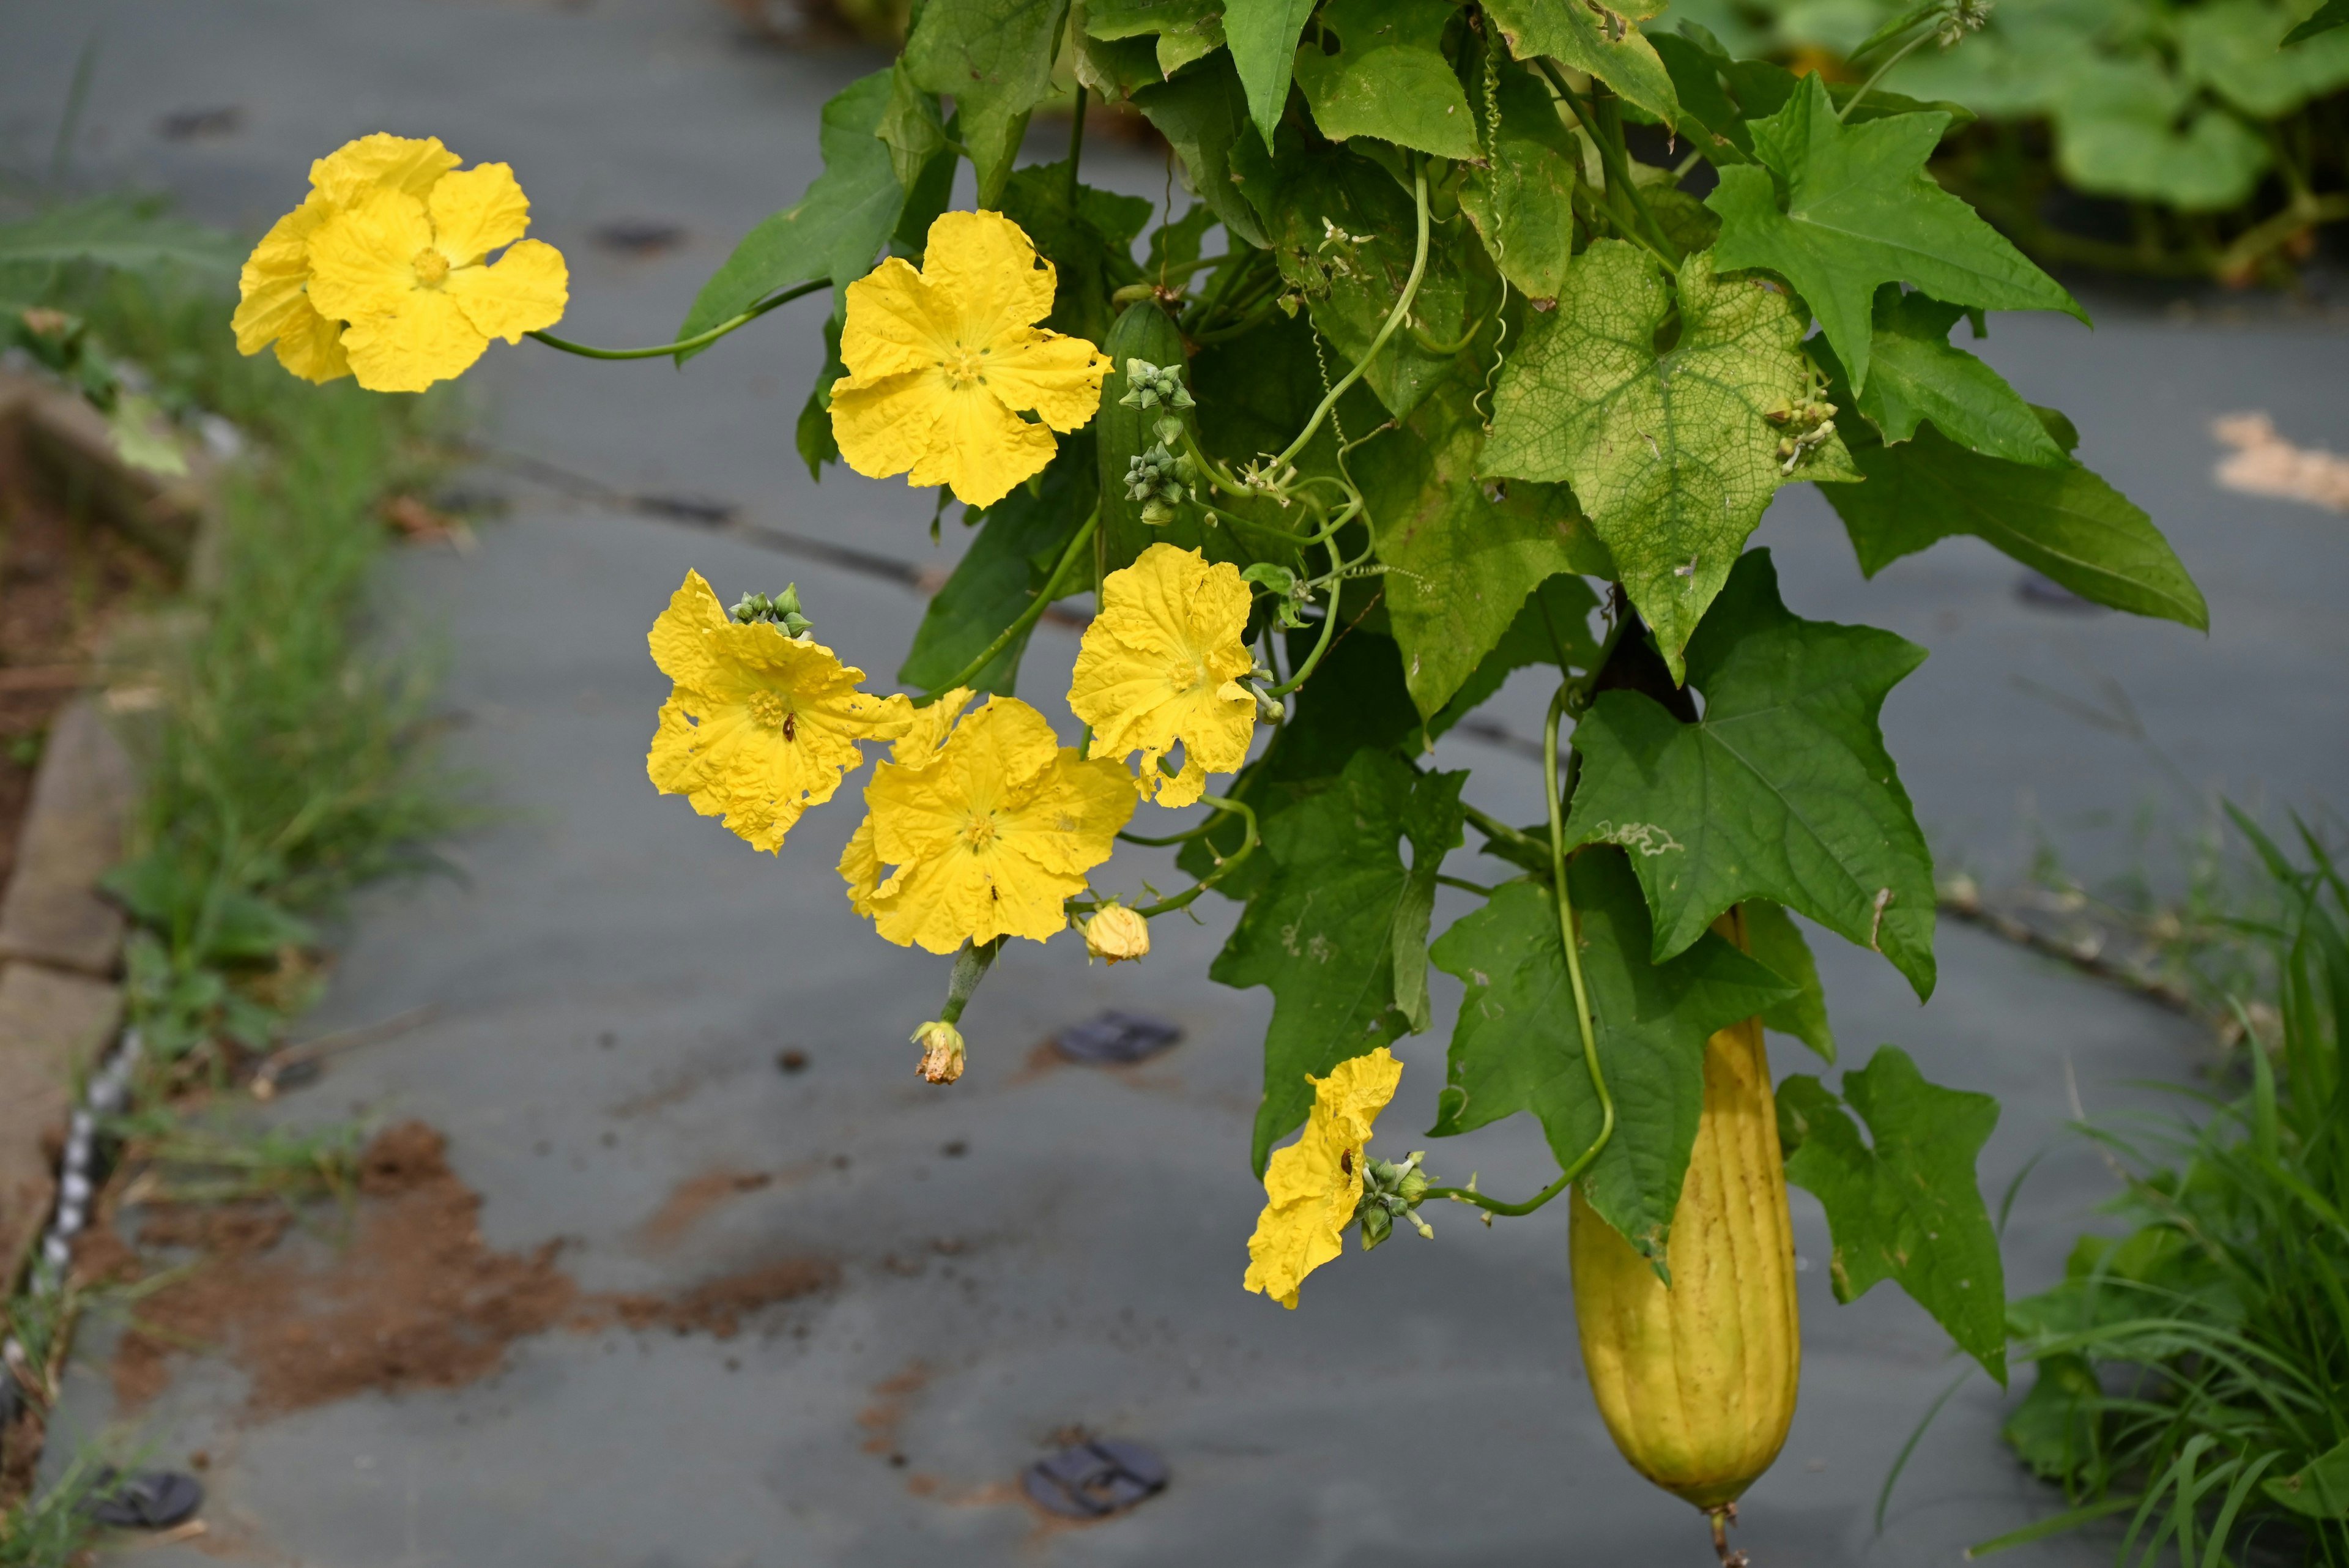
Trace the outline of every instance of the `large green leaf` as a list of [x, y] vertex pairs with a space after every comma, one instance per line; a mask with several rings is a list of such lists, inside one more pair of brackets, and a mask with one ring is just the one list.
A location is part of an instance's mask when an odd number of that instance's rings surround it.
[[1522, 482], [1502, 485], [1478, 480], [1477, 468], [1485, 440], [1472, 400], [1479, 389], [1465, 379], [1444, 382], [1394, 432], [1370, 440], [1349, 461], [1364, 497], [1380, 560], [1389, 568], [1383, 579], [1392, 630], [1402, 649], [1411, 697], [1423, 718], [1443, 709], [1510, 627], [1534, 586], [1557, 573], [1605, 574], [1608, 560], [1565, 487]]
[[[1459, 793], [1465, 773], [1419, 775], [1392, 754], [1365, 750], [1355, 753], [1331, 789], [1303, 801], [1265, 826], [1265, 846], [1277, 868], [1269, 883], [1249, 904], [1210, 971], [1211, 979], [1236, 987], [1268, 985], [1276, 998], [1265, 1048], [1265, 1093], [1255, 1123], [1252, 1161], [1260, 1174], [1274, 1143], [1303, 1121], [1313, 1097], [1306, 1075], [1324, 1075], [1338, 1064], [1386, 1043], [1425, 1018], [1425, 940], [1435, 877], [1445, 853], [1462, 841]], [[1398, 844], [1409, 838], [1413, 862], [1406, 867]]]
[[829, 278], [839, 291], [871, 269], [898, 221], [905, 195], [895, 171], [892, 149], [877, 134], [893, 102], [893, 71], [885, 69], [857, 79], [827, 102], [822, 113], [820, 139], [825, 167], [799, 202], [759, 223], [702, 287], [678, 330], [679, 338], [693, 337], [733, 317], [781, 288], [815, 279]]
[[1315, 20], [1316, 35], [1296, 56], [1295, 75], [1321, 132], [1335, 141], [1362, 134], [1442, 157], [1463, 161], [1479, 156], [1475, 119], [1451, 61], [1442, 47], [1444, 34], [1459, 13], [1445, 0], [1327, 0]]
[[1776, 115], [1751, 124], [1757, 166], [1727, 166], [1707, 203], [1723, 221], [1713, 260], [1723, 270], [1765, 266], [1780, 275], [1802, 295], [1850, 372], [1855, 387], [1864, 389], [1868, 377], [1873, 296], [1879, 284], [1905, 280], [1951, 304], [1997, 309], [2056, 308], [2086, 319], [2071, 296], [1958, 199], [1940, 190], [1923, 169], [1949, 121], [1944, 114], [1919, 113], [1848, 125], [1837, 119], [1823, 82], [1808, 76]]
[[1905, 1052], [1889, 1044], [1878, 1049], [1865, 1069], [1844, 1076], [1844, 1097], [1868, 1127], [1868, 1142], [1836, 1097], [1812, 1076], [1791, 1076], [1777, 1091], [1778, 1121], [1788, 1180], [1816, 1195], [1826, 1210], [1833, 1247], [1830, 1275], [1837, 1300], [1848, 1303], [1888, 1277], [1895, 1281], [2002, 1386], [2005, 1382], [2006, 1306], [1998, 1241], [1978, 1184], [1974, 1164], [1998, 1120], [1999, 1102], [1992, 1096], [1945, 1089], [1925, 1081]]
[[1814, 957], [1803, 934], [1783, 907], [1766, 899], [1750, 898], [1742, 904], [1747, 949], [1754, 958], [1795, 988], [1794, 994], [1762, 1012], [1764, 1027], [1799, 1040], [1832, 1065], [1837, 1054]]
[[[1094, 446], [1090, 431], [1065, 437], [1052, 462], [1030, 487], [1023, 484], [978, 515], [979, 530], [946, 584], [932, 599], [897, 676], [899, 683], [931, 691], [941, 691], [1029, 607], [1064, 552], [1096, 496]], [[978, 691], [1011, 695], [1032, 626], [968, 682]]]
[[[2113, 607], [2208, 630], [2208, 609], [2199, 589], [2147, 515], [2095, 473], [2073, 460], [2053, 468], [2017, 463], [1964, 450], [1925, 424], [1911, 441], [1886, 447], [1863, 429], [1852, 431], [1851, 452], [1867, 483], [1830, 489], [1826, 495], [1846, 524], [1864, 575], [1872, 576], [1891, 562], [1954, 535], [1973, 535], [2086, 598]], [[2054, 431], [2062, 416], [2040, 410]]]
[[2231, 112], [2211, 104], [2196, 105], [2197, 92], [2152, 57], [2116, 59], [2085, 50], [2064, 73], [2049, 109], [2056, 124], [2056, 162], [2067, 182], [2090, 193], [2155, 201], [2189, 212], [2221, 211], [2248, 200], [2272, 156], [2267, 140]]
[[1688, 650], [1688, 680], [1706, 699], [1701, 721], [1683, 724], [1646, 694], [1621, 690], [1601, 693], [1573, 735], [1584, 762], [1566, 829], [1568, 843], [1609, 842], [1626, 846], [1656, 917], [1656, 959], [1683, 951], [1724, 911], [1747, 898], [1772, 898], [1886, 956], [1924, 998], [1933, 989], [1935, 898], [1930, 853], [1880, 735], [1878, 718], [1886, 693], [1925, 659], [1924, 650], [1880, 629], [1798, 619], [1783, 607], [1768, 551], [1744, 555]]
[[[1431, 741], [1447, 731], [1500, 690], [1509, 674], [1520, 668], [1563, 664], [1579, 672], [1592, 669], [1600, 648], [1591, 633], [1588, 618], [1599, 602], [1583, 576], [1562, 574], [1550, 577], [1527, 596], [1511, 623], [1438, 712], [1428, 716], [1423, 728]], [[1611, 578], [1611, 569], [1592, 574]]]
[[1480, 156], [1465, 169], [1459, 199], [1497, 269], [1518, 290], [1536, 301], [1553, 301], [1562, 290], [1573, 244], [1573, 197], [1581, 154], [1575, 134], [1561, 119], [1549, 88], [1529, 67], [1495, 62], [1495, 81], [1476, 117]]
[[[1577, 856], [1568, 871], [1597, 1047], [1619, 1119], [1609, 1142], [1580, 1180], [1584, 1198], [1651, 1261], [1661, 1265], [1702, 1106], [1704, 1049], [1709, 1035], [1790, 994], [1785, 981], [1714, 933], [1663, 964], [1651, 961], [1649, 918], [1637, 882], [1619, 852], [1601, 847]], [[1561, 1167], [1579, 1156], [1598, 1136], [1602, 1114], [1589, 1081], [1552, 896], [1546, 885], [1525, 880], [1506, 885], [1483, 907], [1456, 922], [1430, 950], [1436, 965], [1466, 983], [1433, 1137], [1464, 1132], [1523, 1110], [1536, 1115]]]
[[142, 203], [110, 195], [52, 208], [23, 221], [0, 224], [0, 267], [15, 268], [82, 262], [111, 268], [137, 269], [176, 265], [204, 272], [234, 271], [241, 249], [231, 236], [214, 229], [162, 215]]
[[[1308, 301], [1314, 323], [1343, 357], [1360, 361], [1400, 298], [1414, 261], [1416, 223], [1412, 199], [1382, 165], [1345, 148], [1284, 149], [1275, 213], [1275, 250], [1283, 275]], [[1461, 369], [1463, 356], [1441, 350], [1462, 337], [1468, 325], [1471, 282], [1467, 263], [1485, 265], [1477, 243], [1457, 227], [1433, 233], [1426, 267], [1410, 318], [1423, 334], [1399, 329], [1366, 367], [1363, 379], [1392, 414], [1406, 416], [1434, 384]], [[1488, 272], [1476, 281], [1498, 294]]]
[[1155, 62], [1163, 77], [1170, 78], [1192, 62], [1225, 46], [1222, 0], [1089, 0], [1083, 14], [1087, 35], [1102, 40], [1120, 40], [1141, 36], [1155, 36]]
[[1925, 419], [1959, 445], [1991, 456], [2044, 467], [2062, 467], [2071, 461], [2032, 409], [1994, 369], [1976, 357], [1947, 342], [1948, 333], [1965, 310], [1920, 293], [1903, 294], [1897, 285], [1886, 285], [1878, 295], [1871, 354], [1875, 368], [1857, 400], [1860, 410], [1890, 444], [1909, 441]]
[[935, 0], [920, 7], [904, 51], [904, 62], [916, 87], [956, 98], [962, 141], [975, 166], [978, 206], [996, 207], [1034, 106], [1050, 91], [1055, 44], [1066, 16], [1067, 0]]
[[1495, 393], [1494, 430], [1483, 460], [1486, 473], [1571, 483], [1677, 679], [1684, 648], [1779, 485], [1792, 480], [1854, 477], [1837, 437], [1807, 449], [1790, 472], [1778, 452], [1787, 413], [1807, 400], [1816, 377], [1799, 345], [1807, 324], [1783, 294], [1752, 280], [1718, 281], [1711, 256], [1699, 253], [1683, 262], [1677, 288], [1678, 337], [1661, 353], [1657, 346], [1676, 296], [1648, 254], [1620, 241], [1599, 241], [1575, 261], [1556, 311], [1539, 318], [1504, 365]]
[[2283, 1507], [2304, 1517], [2349, 1521], [2349, 1441], [2344, 1441], [2313, 1459], [2292, 1475], [2265, 1480], [2262, 1487], [2268, 1496]]
[[2349, 0], [2325, 0], [2324, 4], [2294, 26], [2282, 40], [2284, 46], [2294, 46], [2323, 34], [2349, 26]]
[[1234, 238], [1261, 248], [1270, 241], [1255, 204], [1243, 196], [1233, 164], [1235, 144], [1248, 128], [1246, 95], [1228, 53], [1216, 53], [1159, 86], [1138, 90], [1133, 101], [1179, 156], [1194, 190]]
[[1109, 298], [1114, 290], [1141, 277], [1132, 254], [1133, 243], [1152, 218], [1154, 205], [1148, 200], [1077, 184], [1072, 203], [1069, 164], [1065, 161], [1018, 169], [1008, 180], [999, 209], [1019, 225], [1057, 272], [1053, 309], [1042, 325], [1098, 345], [1104, 341], [1117, 311]]
[[1638, 24], [1664, 11], [1666, 0], [1631, 0], [1621, 9], [1611, 8], [1596, 0], [1486, 0], [1485, 13], [1506, 39], [1512, 54], [1520, 60], [1544, 56], [1604, 80], [1617, 94], [1671, 125], [1678, 120], [1680, 109], [1670, 74]]
[[1288, 96], [1295, 56], [1303, 28], [1314, 9], [1315, 0], [1227, 0], [1223, 24], [1230, 56], [1245, 90], [1248, 116], [1260, 134], [1264, 149], [1270, 150]]
[[[2295, 28], [2293, 9], [2264, 0], [2212, 0], [2207, 4], [2180, 9], [2176, 17], [2178, 58], [2182, 72], [2257, 122], [2282, 119], [2316, 99], [2349, 85], [2349, 34], [2319, 39], [2303, 26]], [[2288, 35], [2308, 40], [2290, 49], [2282, 47]]]

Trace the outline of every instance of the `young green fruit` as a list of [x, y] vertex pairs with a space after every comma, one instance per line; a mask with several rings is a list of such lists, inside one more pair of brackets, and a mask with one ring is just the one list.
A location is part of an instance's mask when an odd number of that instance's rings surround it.
[[1666, 1249], [1671, 1285], [1574, 1190], [1571, 1202], [1570, 1254], [1580, 1343], [1594, 1397], [1619, 1451], [1650, 1481], [1710, 1512], [1733, 1502], [1777, 1458], [1797, 1399], [1800, 1346], [1786, 1189], [1761, 1023], [1751, 1019], [1713, 1034], [1705, 1049], [1703, 1104], [1697, 1136]]

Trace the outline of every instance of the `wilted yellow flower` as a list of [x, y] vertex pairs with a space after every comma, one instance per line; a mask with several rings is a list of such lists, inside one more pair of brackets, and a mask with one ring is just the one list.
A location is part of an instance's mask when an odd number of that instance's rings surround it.
[[911, 1042], [923, 1047], [923, 1055], [917, 1066], [918, 1075], [934, 1084], [950, 1084], [960, 1078], [966, 1064], [965, 1040], [954, 1024], [937, 1021], [924, 1023], [911, 1037]]
[[1151, 945], [1147, 921], [1137, 910], [1115, 902], [1107, 904], [1083, 923], [1083, 930], [1089, 956], [1102, 958], [1111, 964], [1148, 956]]
[[342, 344], [342, 322], [320, 314], [310, 296], [310, 241], [319, 227], [352, 202], [378, 189], [398, 190], [420, 199], [460, 159], [435, 139], [413, 140], [378, 133], [354, 140], [311, 166], [311, 192], [301, 205], [274, 224], [244, 264], [240, 275], [240, 303], [231, 321], [242, 353], [251, 357], [274, 343], [282, 365], [314, 383], [331, 380], [351, 372]]
[[[1085, 887], [1087, 870], [1110, 857], [1117, 832], [1131, 816], [1135, 800], [1120, 767], [1061, 747], [1041, 713], [1018, 700], [997, 697], [957, 722], [942, 746], [912, 761], [882, 763], [864, 791], [870, 815], [841, 862], [853, 906], [873, 916], [884, 939], [944, 954], [1009, 933], [1042, 941], [1065, 926], [1064, 901]], [[884, 865], [896, 868], [882, 880]]]
[[647, 774], [663, 794], [686, 794], [701, 815], [724, 815], [724, 826], [761, 850], [777, 851], [806, 805], [830, 799], [843, 773], [863, 760], [856, 742], [905, 735], [915, 715], [905, 696], [880, 697], [856, 690], [864, 672], [843, 666], [832, 650], [811, 640], [793, 640], [771, 622], [735, 623], [700, 574], [690, 571], [648, 636], [652, 657], [676, 687], [661, 711], [647, 759]]
[[[840, 356], [850, 374], [831, 387], [833, 431], [843, 457], [854, 471], [874, 478], [906, 473], [912, 485], [947, 484], [957, 499], [977, 507], [991, 504], [1050, 462], [1057, 448], [1053, 432], [1078, 430], [1092, 418], [1111, 361], [1090, 342], [1034, 327], [1051, 311], [1057, 275], [1018, 225], [998, 213], [951, 212], [938, 216], [929, 230], [922, 269], [894, 256], [848, 287]], [[1019, 419], [1023, 410], [1034, 410], [1040, 423]]]
[[1340, 1255], [1343, 1230], [1351, 1221], [1363, 1191], [1363, 1152], [1377, 1116], [1394, 1094], [1403, 1064], [1383, 1045], [1368, 1054], [1340, 1064], [1326, 1078], [1308, 1078], [1315, 1085], [1316, 1098], [1299, 1142], [1272, 1153], [1264, 1179], [1268, 1199], [1248, 1244], [1251, 1261], [1243, 1283], [1247, 1291], [1268, 1294], [1293, 1310], [1303, 1277]]
[[360, 385], [378, 391], [418, 391], [470, 369], [493, 337], [512, 342], [560, 320], [567, 302], [567, 268], [560, 252], [540, 241], [524, 239], [529, 203], [506, 164], [483, 164], [463, 171], [448, 171], [457, 159], [432, 141], [437, 156], [389, 171], [386, 178], [330, 180], [321, 192], [328, 209], [307, 237], [308, 297], [319, 317], [346, 323], [340, 344]]
[[[1102, 608], [1084, 633], [1068, 701], [1075, 714], [1092, 726], [1092, 755], [1121, 758], [1140, 750], [1139, 789], [1169, 808], [1191, 805], [1202, 795], [1207, 773], [1236, 771], [1245, 762], [1257, 711], [1255, 697], [1240, 680], [1254, 666], [1242, 639], [1250, 607], [1250, 591], [1233, 565], [1209, 562], [1197, 551], [1158, 543], [1146, 548], [1132, 566], [1107, 576]], [[1169, 780], [1156, 765], [1179, 742], [1185, 751], [1182, 770]]]

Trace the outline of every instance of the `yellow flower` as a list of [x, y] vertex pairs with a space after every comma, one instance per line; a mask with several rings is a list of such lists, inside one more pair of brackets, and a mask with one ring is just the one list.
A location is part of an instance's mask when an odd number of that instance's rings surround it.
[[[1050, 462], [1057, 446], [1053, 432], [1077, 430], [1092, 419], [1111, 361], [1091, 343], [1033, 326], [1051, 311], [1057, 276], [1018, 225], [998, 213], [947, 212], [929, 230], [922, 269], [894, 256], [848, 288], [840, 356], [850, 375], [833, 383], [831, 412], [835, 441], [849, 466], [870, 478], [906, 473], [911, 485], [947, 484], [958, 500], [978, 507], [991, 504]], [[1024, 421], [1020, 410], [1034, 410], [1041, 422]]]
[[[1092, 754], [1120, 758], [1142, 752], [1138, 788], [1168, 808], [1194, 804], [1204, 791], [1206, 773], [1236, 771], [1246, 760], [1256, 718], [1257, 700], [1240, 680], [1254, 666], [1242, 639], [1250, 606], [1249, 589], [1233, 565], [1209, 562], [1197, 551], [1156, 543], [1144, 550], [1133, 566], [1109, 575], [1104, 584], [1103, 607], [1084, 633], [1068, 701], [1078, 717], [1092, 726]], [[1179, 742], [1185, 754], [1180, 774], [1167, 780], [1156, 764]]]
[[[944, 954], [1009, 933], [1041, 941], [1065, 927], [1064, 900], [1084, 888], [1088, 870], [1110, 857], [1116, 834], [1134, 810], [1133, 794], [1115, 763], [1081, 760], [1073, 748], [1061, 748], [1043, 715], [1018, 700], [997, 697], [957, 722], [944, 744], [912, 759], [881, 764], [864, 791], [870, 815], [840, 865], [854, 908], [873, 916], [884, 939]], [[885, 880], [879, 875], [884, 865], [896, 867]]]
[[342, 323], [320, 314], [309, 296], [311, 239], [323, 223], [366, 193], [378, 188], [395, 189], [420, 198], [460, 160], [436, 139], [418, 140], [378, 133], [352, 141], [311, 166], [312, 191], [301, 206], [277, 222], [263, 238], [241, 271], [241, 301], [231, 321], [242, 353], [251, 357], [274, 343], [285, 369], [316, 383], [331, 380], [351, 372], [342, 344]]
[[1272, 1153], [1264, 1179], [1268, 1201], [1248, 1242], [1251, 1262], [1243, 1282], [1247, 1291], [1268, 1294], [1293, 1310], [1303, 1277], [1340, 1254], [1342, 1231], [1352, 1220], [1363, 1190], [1363, 1151], [1379, 1112], [1392, 1098], [1403, 1064], [1383, 1046], [1339, 1064], [1327, 1078], [1312, 1079], [1317, 1097], [1299, 1142]]
[[[893, 743], [892, 756], [895, 766], [916, 772], [934, 762], [956, 719], [974, 693], [965, 686], [947, 691], [926, 707], [913, 710], [909, 729]], [[837, 868], [847, 882], [850, 901], [857, 915], [871, 919], [878, 913], [877, 897], [882, 880], [880, 862], [874, 846], [874, 820], [869, 814], [859, 825], [844, 849]]]
[[493, 337], [518, 344], [523, 334], [558, 322], [567, 303], [567, 268], [560, 252], [542, 242], [522, 238], [528, 225], [528, 202], [506, 164], [483, 164], [463, 171], [448, 171], [456, 160], [442, 150], [447, 161], [426, 181], [429, 165], [410, 165], [365, 179], [357, 170], [327, 182], [319, 191], [331, 211], [317, 222], [308, 239], [309, 299], [321, 317], [346, 322], [341, 345], [359, 385], [378, 391], [418, 391], [470, 369]]
[[1148, 956], [1152, 945], [1145, 917], [1125, 905], [1112, 902], [1104, 906], [1082, 925], [1089, 957], [1101, 957], [1111, 964]]
[[701, 815], [724, 815], [724, 826], [761, 850], [777, 851], [807, 805], [831, 799], [843, 772], [862, 762], [857, 742], [903, 735], [915, 719], [905, 696], [880, 697], [856, 690], [864, 672], [843, 666], [831, 650], [810, 640], [793, 640], [771, 622], [731, 622], [707, 580], [691, 571], [649, 633], [651, 656], [676, 687], [662, 710], [647, 759], [647, 774], [663, 794], [686, 794]]

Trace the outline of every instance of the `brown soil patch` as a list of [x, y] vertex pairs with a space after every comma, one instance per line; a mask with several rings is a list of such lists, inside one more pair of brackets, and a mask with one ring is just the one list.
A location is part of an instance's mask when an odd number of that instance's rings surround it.
[[265, 1417], [370, 1391], [461, 1387], [500, 1368], [515, 1341], [563, 1324], [588, 1332], [609, 1324], [732, 1335], [751, 1311], [830, 1289], [839, 1269], [825, 1260], [787, 1259], [697, 1286], [679, 1296], [586, 1296], [557, 1262], [558, 1241], [517, 1253], [492, 1250], [478, 1230], [481, 1198], [448, 1168], [441, 1135], [414, 1121], [381, 1133], [361, 1155], [360, 1196], [342, 1245], [279, 1248], [291, 1227], [285, 1210], [264, 1204], [163, 1210], [148, 1217], [140, 1233], [147, 1244], [202, 1249], [195, 1269], [140, 1303], [111, 1369], [119, 1406], [129, 1411], [147, 1403], [169, 1383], [174, 1352], [200, 1349], [227, 1355], [251, 1376], [247, 1414]]
[[746, 1172], [721, 1167], [678, 1183], [664, 1202], [638, 1229], [639, 1239], [647, 1250], [660, 1252], [670, 1249], [713, 1210], [736, 1198], [771, 1186], [776, 1178], [770, 1172]]

